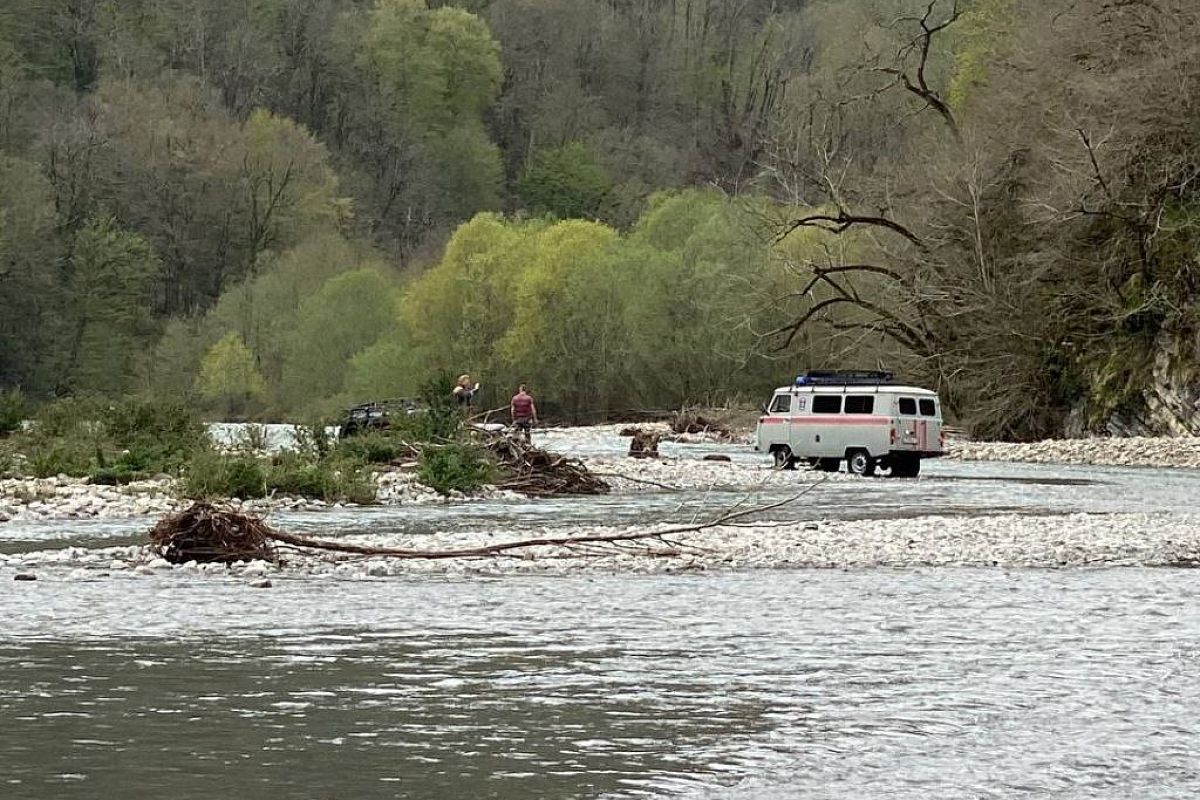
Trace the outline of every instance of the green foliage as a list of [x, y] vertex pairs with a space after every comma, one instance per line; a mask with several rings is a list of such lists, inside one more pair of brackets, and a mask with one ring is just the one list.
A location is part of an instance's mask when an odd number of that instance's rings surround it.
[[[373, 144], [360, 152], [370, 169], [379, 170], [380, 150], [405, 166], [394, 173], [385, 172], [386, 207], [419, 204], [439, 219], [461, 219], [482, 209], [498, 206], [502, 174], [500, 153], [483, 126], [483, 114], [500, 89], [503, 72], [498, 46], [482, 19], [460, 8], [446, 6], [430, 9], [423, 0], [381, 0], [371, 12], [355, 60], [363, 82], [371, 88], [372, 100], [357, 109]], [[397, 224], [403, 237], [409, 238], [410, 218]], [[423, 158], [413, 160], [409, 153], [419, 152]]]
[[24, 395], [18, 389], [8, 391], [0, 391], [0, 438], [5, 437], [20, 429], [22, 424], [26, 417], [28, 409]]
[[955, 59], [954, 70], [947, 89], [947, 100], [953, 108], [962, 110], [970, 97], [972, 90], [986, 83], [990, 61], [1002, 50], [1011, 34], [1016, 10], [1016, 0], [978, 0], [964, 13], [954, 27], [955, 47]]
[[273, 459], [266, 472], [266, 485], [269, 492], [334, 502], [347, 502], [365, 504], [376, 502], [375, 485], [361, 463], [350, 460], [328, 460], [312, 461], [294, 452], [287, 452]]
[[266, 474], [259, 461], [251, 457], [225, 455], [211, 448], [201, 448], [193, 453], [184, 472], [182, 486], [185, 496], [193, 499], [236, 498], [246, 499], [264, 497], [267, 491]]
[[334, 451], [336, 455], [345, 459], [370, 464], [389, 464], [410, 453], [412, 449], [403, 437], [405, 433], [395, 430], [369, 430], [338, 441]]
[[412, 348], [403, 332], [397, 331], [384, 334], [378, 341], [357, 353], [351, 358], [346, 376], [346, 391], [351, 398], [364, 400], [370, 398], [388, 398], [411, 395], [416, 386], [414, 375], [420, 368], [416, 361]]
[[545, 213], [560, 218], [596, 218], [601, 212], [612, 189], [608, 178], [593, 159], [588, 149], [580, 142], [573, 142], [542, 153], [528, 166], [517, 187], [518, 194], [525, 205], [537, 213]]
[[160, 274], [160, 263], [149, 243], [141, 236], [121, 230], [110, 217], [91, 221], [76, 234], [71, 261], [69, 295], [74, 301], [70, 323], [70, 337], [64, 382], [77, 391], [94, 392], [115, 396], [131, 388], [139, 367], [138, 356], [158, 331], [149, 305]]
[[381, 333], [393, 324], [396, 317], [394, 291], [387, 278], [372, 270], [357, 270], [329, 280], [317, 294], [301, 305], [293, 332], [286, 343], [283, 370], [283, 389], [289, 396], [299, 398], [327, 398], [337, 394], [342, 388], [350, 359], [377, 340]]
[[469, 492], [479, 489], [491, 479], [494, 471], [492, 463], [472, 445], [458, 443], [434, 447], [426, 447], [422, 452], [419, 460], [418, 479], [444, 496], [454, 492]]
[[105, 429], [115, 448], [122, 451], [118, 464], [124, 465], [129, 471], [153, 473], [174, 473], [178, 471], [190, 452], [207, 440], [207, 432], [191, 409], [178, 402], [136, 399], [129, 399], [108, 407], [103, 421]]
[[230, 332], [214, 344], [202, 361], [196, 382], [198, 391], [219, 410], [235, 419], [244, 415], [252, 402], [263, 397], [266, 391], [265, 383], [254, 362], [254, 356], [242, 341], [238, 334]]
[[69, 398], [41, 406], [33, 417], [30, 429], [12, 436], [14, 449], [27, 457], [29, 471], [40, 477], [53, 475], [90, 476], [97, 482], [122, 483], [162, 473], [177, 474], [192, 451], [206, 441], [206, 432], [190, 410], [179, 404], [132, 399], [114, 403], [104, 403], [90, 398]]
[[27, 459], [26, 465], [29, 473], [38, 478], [43, 478], [61, 475], [76, 477], [88, 475], [92, 470], [96, 461], [96, 450], [91, 448], [90, 443], [82, 439], [68, 439], [59, 441], [52, 441], [30, 449], [23, 449]]

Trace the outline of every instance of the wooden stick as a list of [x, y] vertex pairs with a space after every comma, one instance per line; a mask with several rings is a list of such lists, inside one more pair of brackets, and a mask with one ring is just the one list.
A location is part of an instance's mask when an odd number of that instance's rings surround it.
[[731, 510], [705, 522], [691, 525], [670, 527], [654, 531], [627, 532], [610, 534], [596, 534], [572, 537], [547, 537], [456, 549], [426, 550], [376, 547], [308, 538], [273, 530], [268, 535], [276, 541], [298, 547], [371, 556], [384, 556], [405, 559], [425, 559], [478, 558], [504, 555], [516, 550], [548, 546], [566, 546], [593, 543], [608, 543], [631, 542], [649, 539], [660, 539], [665, 536], [697, 532], [719, 526], [758, 513], [769, 511], [792, 503], [814, 490], [821, 482], [808, 485], [803, 491], [784, 499], [767, 505], [737, 510], [740, 503]]

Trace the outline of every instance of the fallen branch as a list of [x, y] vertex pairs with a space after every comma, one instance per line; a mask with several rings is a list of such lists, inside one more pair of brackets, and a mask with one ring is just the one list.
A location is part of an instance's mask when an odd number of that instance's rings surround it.
[[698, 532], [720, 526], [793, 503], [819, 486], [818, 482], [787, 498], [767, 505], [743, 508], [741, 501], [731, 509], [705, 522], [675, 526], [655, 530], [526, 539], [471, 547], [426, 550], [420, 549], [379, 547], [311, 538], [276, 530], [258, 518], [200, 503], [160, 521], [151, 532], [151, 542], [157, 555], [173, 563], [192, 561], [228, 563], [255, 558], [275, 562], [279, 560], [274, 543], [298, 548], [376, 557], [435, 560], [461, 558], [482, 558], [512, 555], [516, 552], [542, 547], [574, 547], [598, 544], [618, 545], [626, 543], [656, 540], [673, 549], [679, 549], [678, 543], [668, 541], [666, 537]]
[[593, 471], [591, 474], [601, 478], [614, 478], [624, 480], [635, 483], [649, 485], [669, 491], [678, 492], [685, 490], [681, 487], [674, 486], [654, 481], [648, 479], [638, 478], [619, 473], [607, 472], [597, 472]]

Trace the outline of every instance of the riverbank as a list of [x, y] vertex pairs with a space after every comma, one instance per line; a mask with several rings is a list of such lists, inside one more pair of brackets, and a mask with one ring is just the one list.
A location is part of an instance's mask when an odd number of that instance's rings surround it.
[[[49, 478], [13, 478], [0, 480], [0, 522], [31, 520], [70, 520], [102, 518], [154, 517], [181, 510], [193, 501], [184, 497], [180, 480], [165, 476], [113, 486], [92, 483], [88, 479], [57, 476]], [[380, 505], [418, 505], [468, 499], [467, 495], [456, 493], [445, 496], [422, 484], [412, 472], [401, 470], [387, 470], [374, 473], [376, 503]], [[248, 513], [265, 514], [278, 510], [319, 511], [331, 508], [355, 507], [354, 503], [332, 502], [286, 494], [277, 494], [268, 497], [251, 499], [227, 498], [223, 502]], [[496, 499], [511, 496], [490, 486], [470, 495], [482, 499]]]
[[947, 457], [956, 460], [969, 461], [1078, 465], [1095, 466], [1171, 468], [1178, 469], [1200, 469], [1200, 437], [1131, 437], [1052, 440], [1030, 443], [953, 441], [950, 445]]
[[[327, 553], [290, 555], [282, 567], [259, 561], [225, 565], [169, 565], [144, 546], [89, 549], [74, 547], [0, 556], [0, 574], [10, 580], [20, 574], [55, 580], [154, 574], [200, 574], [235, 580], [288, 579], [379, 579], [391, 577], [443, 576], [566, 575], [580, 572], [653, 574], [698, 571], [801, 569], [901, 569], [962, 567], [1059, 569], [1078, 568], [1200, 566], [1200, 516], [1153, 514], [1074, 514], [1053, 516], [922, 517], [897, 520], [835, 521], [726, 526], [667, 536], [665, 542], [650, 540], [648, 548], [567, 545], [540, 546], [523, 552], [520, 557], [429, 560], [347, 556]], [[493, 530], [463, 534], [351, 536], [340, 540], [373, 546], [432, 550], [466, 548], [521, 538], [510, 531]], [[574, 537], [640, 532], [657, 529], [593, 525], [574, 528]]]

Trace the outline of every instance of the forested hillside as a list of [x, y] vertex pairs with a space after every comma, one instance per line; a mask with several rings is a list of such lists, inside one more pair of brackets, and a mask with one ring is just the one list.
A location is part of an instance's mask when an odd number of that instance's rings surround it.
[[504, 0], [249, 0], [7, 0], [0, 8], [0, 384], [36, 399], [69, 394], [180, 396], [216, 415], [300, 418], [362, 399], [413, 392], [433, 375], [470, 371], [500, 400], [522, 379], [551, 407], [577, 415], [756, 396], [804, 366], [888, 366], [939, 386], [960, 419], [981, 434], [1023, 438], [1083, 429], [1200, 431], [1196, 174], [1200, 174], [1200, 12], [1190, 0]]

